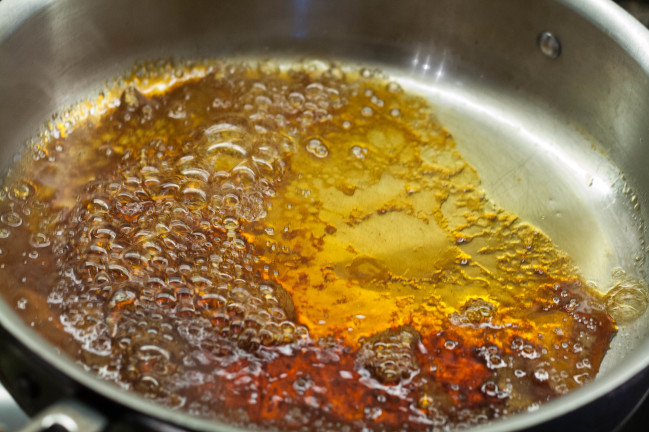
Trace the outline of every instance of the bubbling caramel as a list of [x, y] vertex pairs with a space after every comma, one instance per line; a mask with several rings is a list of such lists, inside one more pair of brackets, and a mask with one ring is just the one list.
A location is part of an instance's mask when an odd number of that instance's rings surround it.
[[280, 68], [265, 62], [246, 64], [216, 62], [202, 76], [169, 83], [163, 92], [126, 87], [116, 107], [79, 123], [67, 133], [49, 137], [27, 152], [8, 174], [0, 198], [0, 269], [3, 295], [24, 319], [69, 356], [108, 381], [188, 414], [270, 429], [331, 430], [443, 430], [474, 425], [534, 408], [593, 379], [616, 328], [599, 295], [588, 289], [571, 262], [545, 234], [488, 200], [475, 170], [457, 152], [451, 135], [435, 121], [430, 104], [373, 71], [299, 63]]

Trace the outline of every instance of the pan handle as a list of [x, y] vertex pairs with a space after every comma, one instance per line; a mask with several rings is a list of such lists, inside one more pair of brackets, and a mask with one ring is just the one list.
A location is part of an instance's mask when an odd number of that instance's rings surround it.
[[51, 428], [57, 431], [74, 432], [100, 432], [107, 426], [107, 419], [94, 410], [83, 404], [73, 400], [62, 400], [42, 411], [27, 424], [16, 432], [43, 432]]

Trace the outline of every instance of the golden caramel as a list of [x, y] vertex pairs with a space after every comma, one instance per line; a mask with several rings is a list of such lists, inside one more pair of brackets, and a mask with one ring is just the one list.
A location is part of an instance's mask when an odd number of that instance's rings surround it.
[[437, 123], [427, 102], [372, 72], [297, 63], [286, 69], [266, 63], [250, 65], [215, 63], [205, 76], [171, 84], [166, 92], [145, 92], [129, 86], [121, 96], [119, 106], [35, 147], [8, 173], [0, 203], [0, 266], [3, 296], [46, 338], [105, 379], [189, 414], [235, 423], [283, 429], [336, 430], [434, 430], [473, 425], [534, 408], [593, 379], [616, 328], [598, 295], [589, 291], [569, 259], [543, 233], [492, 203], [481, 189], [478, 175], [456, 150], [451, 135]]

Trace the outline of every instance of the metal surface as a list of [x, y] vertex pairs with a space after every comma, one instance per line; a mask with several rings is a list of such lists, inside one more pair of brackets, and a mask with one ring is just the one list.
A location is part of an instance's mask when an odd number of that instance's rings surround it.
[[0, 385], [0, 430], [11, 431], [16, 430], [24, 425], [28, 420], [28, 418], [12, 398], [5, 388]]
[[50, 430], [55, 427], [57, 431], [76, 432], [99, 432], [103, 430], [107, 423], [106, 419], [91, 409], [79, 402], [67, 400], [63, 400], [40, 413], [18, 432], [37, 432]]
[[[492, 0], [409, 0], [403, 3], [384, 0], [298, 0], [186, 1], [174, 0], [102, 0], [92, 1], [2, 0], [0, 10], [0, 169], [5, 170], [24, 142], [56, 111], [100, 90], [101, 85], [140, 60], [171, 56], [185, 58], [239, 55], [307, 55], [375, 65], [397, 78], [404, 86], [431, 99], [443, 124], [452, 132], [465, 158], [475, 166], [491, 199], [541, 228], [576, 261], [586, 278], [605, 291], [614, 283], [611, 273], [617, 266], [638, 279], [649, 270], [645, 261], [647, 233], [642, 221], [649, 219], [649, 43], [649, 32], [613, 3], [600, 0]], [[649, 363], [649, 320], [646, 316], [618, 333], [598, 380], [539, 409], [480, 428], [480, 430], [518, 430], [555, 419], [601, 399], [642, 372]], [[0, 302], [0, 324], [29, 350], [84, 387], [147, 415], [173, 424], [203, 430], [235, 430], [231, 427], [173, 412], [95, 378], [59, 354], [19, 320], [6, 302]], [[553, 59], [539, 51], [538, 36], [549, 31], [561, 41], [561, 55]]]

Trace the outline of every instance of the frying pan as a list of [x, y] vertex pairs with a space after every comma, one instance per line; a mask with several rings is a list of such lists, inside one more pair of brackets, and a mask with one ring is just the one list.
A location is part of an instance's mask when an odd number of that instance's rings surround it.
[[[463, 155], [480, 173], [484, 188], [495, 202], [542, 229], [573, 258], [585, 277], [603, 292], [615, 285], [614, 268], [623, 268], [627, 275], [640, 281], [647, 274], [646, 243], [649, 234], [642, 221], [649, 217], [649, 32], [613, 3], [600, 0], [296, 0], [183, 1], [177, 0], [0, 0], [0, 168], [4, 173], [29, 137], [54, 113], [100, 90], [103, 84], [141, 60], [172, 57], [181, 59], [240, 56], [316, 57], [379, 67], [408, 89], [431, 99], [440, 122], [453, 134]], [[69, 360], [21, 321], [6, 301], [0, 301], [1, 380], [24, 409], [36, 417], [25, 431], [44, 430], [53, 425], [60, 430], [170, 430], [183, 429], [233, 431], [234, 427], [172, 411], [100, 380]], [[610, 430], [634, 409], [649, 387], [649, 319], [646, 313], [617, 334], [595, 381], [538, 409], [476, 428], [481, 431], [539, 429]]]

